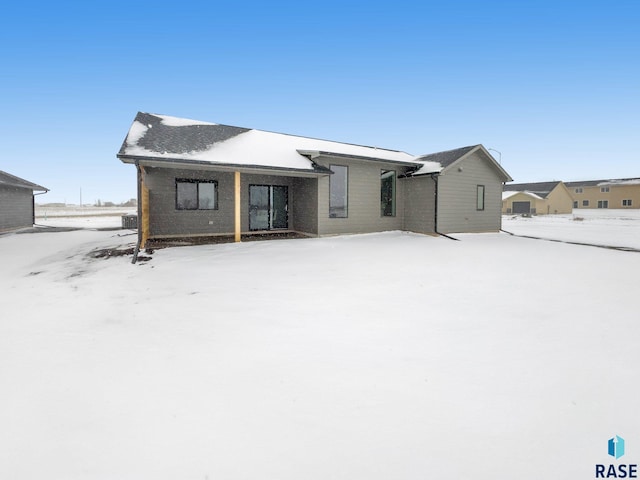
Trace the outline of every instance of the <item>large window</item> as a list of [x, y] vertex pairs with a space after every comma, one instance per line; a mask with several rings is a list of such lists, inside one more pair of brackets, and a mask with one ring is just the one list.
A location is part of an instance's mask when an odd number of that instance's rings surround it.
[[396, 184], [396, 173], [392, 170], [381, 170], [381, 216], [395, 216], [396, 214], [395, 196]]
[[632, 199], [623, 199], [622, 202], [622, 206], [626, 206], [628, 207], [632, 206]]
[[597, 204], [597, 208], [608, 208], [608, 200], [598, 200]]
[[181, 210], [212, 210], [218, 208], [217, 201], [217, 182], [210, 180], [176, 179], [176, 209]]
[[329, 200], [329, 218], [347, 218], [348, 214], [348, 167], [335, 165], [330, 165], [330, 169], [334, 172], [330, 177], [329, 182], [330, 191]]
[[477, 204], [476, 206], [477, 210], [484, 210], [485, 208], [485, 186], [483, 185], [477, 185], [477, 199], [476, 197]]

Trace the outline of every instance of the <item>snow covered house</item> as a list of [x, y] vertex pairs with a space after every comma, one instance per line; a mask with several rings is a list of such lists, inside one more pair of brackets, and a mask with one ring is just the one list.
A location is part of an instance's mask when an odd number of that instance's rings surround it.
[[49, 191], [46, 188], [0, 170], [0, 232], [33, 226], [34, 222], [34, 192], [38, 191], [43, 193]]
[[192, 236], [232, 235], [238, 242], [244, 234], [272, 232], [295, 232], [312, 236], [404, 230], [422, 233], [444, 233], [498, 231], [501, 224], [501, 195], [503, 183], [512, 179], [482, 145], [416, 157], [405, 152], [329, 141], [146, 113], [138, 113], [117, 156], [122, 162], [136, 165], [138, 177], [139, 232], [141, 248], [148, 240]]
[[502, 214], [567, 214], [572, 212], [573, 202], [570, 192], [562, 181], [552, 181], [550, 182], [522, 183], [505, 185], [502, 198]]
[[600, 208], [623, 209], [636, 209], [640, 208], [640, 178], [624, 178], [622, 179], [610, 179], [568, 182], [566, 183], [574, 202], [574, 208]]

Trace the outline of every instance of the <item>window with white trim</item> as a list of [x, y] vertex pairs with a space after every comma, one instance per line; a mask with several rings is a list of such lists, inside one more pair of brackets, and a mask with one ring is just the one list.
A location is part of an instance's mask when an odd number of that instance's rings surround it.
[[632, 206], [632, 199], [623, 199], [622, 202], [622, 206], [626, 206], [628, 207]]

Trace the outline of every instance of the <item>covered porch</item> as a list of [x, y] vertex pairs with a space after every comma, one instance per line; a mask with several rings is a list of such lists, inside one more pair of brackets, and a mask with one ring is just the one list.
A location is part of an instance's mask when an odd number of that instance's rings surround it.
[[317, 206], [319, 173], [280, 171], [272, 169], [246, 168], [228, 168], [216, 166], [190, 165], [160, 165], [155, 162], [141, 162], [138, 166], [139, 206], [138, 216], [139, 248], [149, 248], [153, 245], [219, 243], [231, 241], [246, 241], [268, 238], [294, 238], [318, 236]]

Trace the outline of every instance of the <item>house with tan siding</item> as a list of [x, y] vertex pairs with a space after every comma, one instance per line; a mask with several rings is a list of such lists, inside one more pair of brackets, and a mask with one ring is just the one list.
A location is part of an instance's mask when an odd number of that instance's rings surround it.
[[529, 214], [534, 215], [557, 214], [566, 214], [572, 212], [573, 204], [572, 198], [568, 189], [562, 181], [554, 181], [550, 182], [525, 183], [515, 184], [505, 184], [502, 197], [502, 214]]
[[622, 179], [612, 179], [568, 182], [566, 183], [573, 200], [573, 207], [577, 209], [594, 209], [598, 208], [621, 209], [636, 209], [640, 208], [640, 178], [624, 178]]
[[139, 248], [144, 248], [149, 240], [182, 237], [213, 236], [230, 236], [237, 241], [248, 235], [288, 232], [314, 236], [405, 230], [421, 233], [442, 233], [499, 231], [501, 224], [501, 193], [504, 182], [512, 180], [509, 175], [481, 144], [417, 157], [402, 151], [343, 143], [140, 112], [136, 116], [117, 156], [123, 162], [135, 166], [138, 180], [138, 222]]

